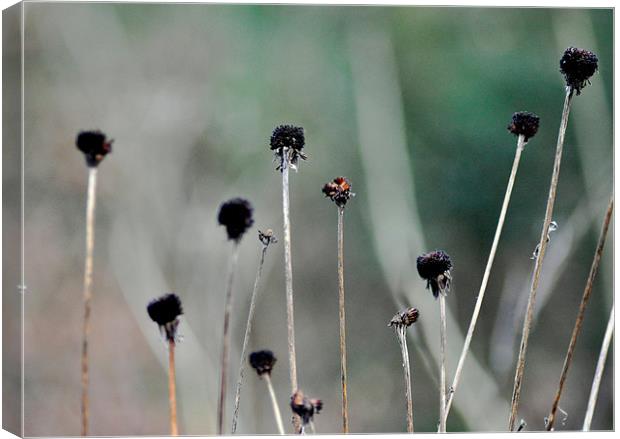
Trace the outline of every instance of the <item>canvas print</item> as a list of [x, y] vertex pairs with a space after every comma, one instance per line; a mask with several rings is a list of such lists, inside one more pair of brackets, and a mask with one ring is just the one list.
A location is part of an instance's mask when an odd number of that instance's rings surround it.
[[3, 428], [19, 436], [90, 436], [505, 432], [613, 430], [613, 192], [613, 8], [464, 7], [58, 2], [22, 2], [3, 10]]

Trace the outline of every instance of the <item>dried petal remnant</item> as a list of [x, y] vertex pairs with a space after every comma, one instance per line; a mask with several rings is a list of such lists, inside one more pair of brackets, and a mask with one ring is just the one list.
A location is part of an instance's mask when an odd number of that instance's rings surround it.
[[81, 131], [76, 138], [76, 146], [85, 156], [86, 162], [88, 167], [96, 167], [104, 158], [107, 154], [111, 153], [113, 140], [107, 140], [105, 135], [100, 131]]
[[311, 399], [304, 396], [303, 392], [299, 390], [292, 395], [291, 400], [291, 410], [301, 418], [304, 425], [308, 424], [313, 418], [314, 414], [318, 414], [323, 407], [323, 402], [319, 399]]
[[259, 376], [266, 374], [270, 375], [274, 365], [277, 360], [272, 351], [268, 350], [263, 350], [257, 351], [251, 353], [249, 357], [249, 361], [252, 368], [254, 368]]
[[291, 125], [280, 125], [273, 130], [270, 140], [270, 149], [274, 151], [276, 156], [280, 163], [276, 170], [282, 170], [287, 160], [294, 169], [300, 159], [305, 160], [307, 157], [303, 151], [305, 144], [305, 137], [303, 128]]
[[598, 58], [593, 52], [586, 50], [573, 47], [569, 47], [565, 51], [560, 61], [560, 70], [564, 77], [567, 85], [579, 95], [582, 89], [589, 83], [589, 78], [598, 70]]
[[322, 191], [325, 195], [325, 196], [330, 198], [338, 207], [344, 207], [349, 199], [355, 195], [351, 190], [351, 185], [349, 181], [346, 177], [336, 177], [331, 181], [327, 183], [323, 186]]
[[277, 243], [277, 239], [274, 234], [272, 229], [268, 229], [264, 231], [265, 232], [259, 230], [258, 232], [259, 240], [264, 246], [267, 246], [273, 243]]
[[247, 200], [240, 198], [236, 198], [227, 201], [221, 205], [218, 217], [219, 224], [226, 227], [228, 238], [232, 240], [240, 240], [244, 233], [252, 226], [254, 221], [252, 217], [253, 208]]
[[395, 327], [403, 326], [407, 327], [411, 325], [417, 321], [419, 317], [419, 313], [418, 309], [412, 307], [400, 311], [392, 318], [388, 326], [397, 326]]
[[150, 318], [159, 325], [161, 331], [165, 333], [166, 339], [170, 341], [174, 341], [176, 336], [176, 331], [179, 323], [178, 316], [182, 315], [183, 313], [181, 302], [178, 296], [174, 293], [170, 293], [153, 300], [147, 305], [147, 311]]
[[420, 276], [427, 281], [427, 288], [430, 287], [434, 297], [437, 298], [440, 292], [446, 293], [450, 289], [452, 263], [450, 258], [443, 250], [438, 250], [421, 255], [417, 259], [417, 269]]
[[513, 135], [523, 135], [526, 142], [536, 134], [539, 128], [539, 117], [533, 113], [525, 111], [513, 113], [511, 124], [510, 122], [507, 128]]

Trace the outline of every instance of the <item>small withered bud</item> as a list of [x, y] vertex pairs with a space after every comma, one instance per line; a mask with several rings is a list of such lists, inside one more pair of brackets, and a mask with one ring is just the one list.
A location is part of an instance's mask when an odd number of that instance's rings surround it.
[[87, 167], [97, 167], [99, 164], [107, 154], [111, 153], [113, 140], [107, 140], [105, 134], [99, 131], [82, 131], [77, 135], [76, 142], [77, 147], [85, 156]]
[[157, 323], [161, 331], [165, 336], [168, 341], [174, 342], [176, 338], [176, 333], [179, 322], [178, 317], [183, 314], [181, 302], [178, 296], [172, 292], [159, 298], [152, 300], [147, 306], [147, 311], [150, 318]]
[[451, 280], [451, 273], [452, 263], [450, 258], [443, 250], [438, 250], [421, 255], [417, 259], [417, 269], [420, 276], [427, 281], [427, 288], [430, 287], [434, 297], [437, 298], [440, 292], [445, 293], [449, 291]]
[[323, 186], [322, 191], [325, 195], [325, 196], [330, 198], [338, 207], [345, 207], [346, 203], [352, 197], [356, 195], [351, 192], [351, 185], [349, 181], [346, 177], [336, 177], [331, 181], [327, 183]]
[[277, 243], [277, 240], [274, 234], [272, 229], [267, 229], [267, 230], [263, 232], [259, 230], [258, 232], [259, 240], [264, 246], [268, 246], [268, 245], [273, 243]]
[[525, 111], [513, 113], [511, 124], [508, 125], [507, 129], [513, 134], [517, 136], [523, 134], [525, 142], [526, 142], [536, 134], [539, 128], [539, 117], [533, 113]]
[[419, 313], [418, 309], [412, 307], [400, 311], [396, 314], [394, 316], [391, 320], [388, 326], [402, 327], [403, 326], [407, 327], [411, 325], [417, 321], [419, 317]]
[[222, 204], [219, 211], [218, 218], [219, 224], [225, 226], [229, 239], [239, 241], [247, 230], [252, 226], [254, 221], [252, 217], [253, 208], [247, 200], [240, 198], [236, 198], [227, 201]]
[[273, 131], [270, 140], [270, 149], [274, 151], [276, 157], [280, 163], [276, 169], [281, 171], [287, 164], [287, 159], [293, 169], [295, 169], [299, 159], [306, 160], [307, 157], [303, 151], [305, 144], [304, 128], [291, 125], [279, 125]]
[[567, 85], [579, 95], [582, 89], [588, 84], [590, 84], [589, 79], [598, 69], [598, 58], [594, 53], [587, 50], [570, 47], [565, 50], [560, 62], [560, 70], [564, 77]]
[[323, 402], [319, 399], [312, 399], [305, 397], [302, 391], [298, 390], [291, 396], [291, 408], [293, 412], [299, 416], [302, 420], [303, 425], [307, 425], [313, 418], [314, 414], [318, 414], [323, 407]]
[[274, 365], [277, 360], [272, 351], [268, 350], [263, 350], [257, 351], [251, 353], [249, 357], [249, 361], [252, 368], [254, 368], [259, 376], [266, 374], [270, 375]]

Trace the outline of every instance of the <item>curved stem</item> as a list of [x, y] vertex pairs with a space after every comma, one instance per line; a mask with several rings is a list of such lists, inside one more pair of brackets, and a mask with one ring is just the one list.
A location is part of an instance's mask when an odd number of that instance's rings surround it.
[[177, 412], [176, 391], [175, 355], [175, 344], [174, 340], [169, 340], [169, 395], [170, 417], [170, 422], [171, 436], [178, 436]]
[[535, 268], [528, 300], [526, 315], [524, 321], [522, 333], [511, 401], [511, 408], [508, 426], [509, 432], [514, 430], [519, 405], [523, 376], [525, 365], [525, 359], [532, 322], [537, 290], [542, 270], [542, 266], [548, 242], [546, 238], [552, 218], [558, 182], [564, 141], [573, 93], [572, 88], [567, 88], [557, 142], [556, 151], [545, 216], [539, 244], [539, 252], [535, 264]]
[[346, 347], [345, 333], [346, 329], [345, 318], [345, 303], [344, 280], [344, 245], [343, 230], [344, 226], [343, 222], [344, 212], [344, 207], [338, 207], [338, 276], [339, 298], [339, 323], [341, 363], [342, 408], [343, 433], [349, 433], [348, 417], [347, 382]]
[[559, 403], [567, 376], [572, 360], [578, 336], [581, 330], [587, 305], [592, 292], [593, 284], [595, 278], [597, 274], [609, 227], [614, 205], [613, 195], [607, 208], [594, 257], [586, 284], [575, 323], [562, 369], [557, 391], [555, 395], [550, 413], [547, 419], [546, 430], [550, 432], [553, 428]]

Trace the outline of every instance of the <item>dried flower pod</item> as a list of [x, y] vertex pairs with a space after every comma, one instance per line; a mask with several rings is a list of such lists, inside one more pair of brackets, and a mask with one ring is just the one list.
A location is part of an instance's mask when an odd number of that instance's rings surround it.
[[418, 309], [412, 307], [400, 311], [396, 314], [394, 316], [391, 320], [388, 326], [403, 326], [407, 327], [411, 325], [417, 321], [419, 317], [419, 313]]
[[430, 287], [434, 297], [437, 298], [440, 292], [446, 293], [449, 291], [451, 280], [451, 273], [452, 263], [450, 258], [443, 250], [438, 250], [421, 255], [417, 259], [417, 269], [420, 276], [427, 281], [427, 288]]
[[323, 186], [322, 191], [325, 195], [325, 196], [330, 198], [338, 207], [345, 207], [346, 203], [352, 197], [356, 195], [351, 192], [351, 185], [349, 181], [346, 177], [336, 177], [331, 181], [327, 183]]
[[268, 350], [262, 350], [260, 351], [256, 351], [251, 353], [249, 357], [249, 361], [252, 368], [254, 368], [259, 376], [261, 376], [264, 374], [271, 374], [273, 367], [277, 360], [272, 351]]
[[564, 77], [567, 85], [579, 95], [582, 89], [589, 83], [589, 78], [598, 70], [598, 58], [594, 53], [587, 50], [570, 47], [565, 50], [560, 62], [560, 70]]
[[76, 138], [76, 146], [85, 156], [86, 162], [88, 167], [96, 167], [103, 159], [107, 154], [111, 153], [113, 140], [107, 140], [105, 135], [100, 131], [81, 131]]
[[147, 311], [150, 318], [159, 325], [160, 331], [165, 334], [167, 340], [171, 341], [175, 341], [177, 328], [179, 323], [178, 316], [182, 315], [183, 313], [181, 302], [178, 296], [172, 292], [159, 298], [152, 300], [147, 306]]
[[323, 407], [323, 402], [319, 399], [310, 399], [304, 396], [303, 391], [297, 390], [291, 397], [291, 410], [302, 419], [303, 425], [307, 425], [313, 418], [314, 414], [318, 414]]
[[525, 142], [526, 142], [536, 134], [539, 128], [539, 117], [533, 113], [525, 111], [513, 113], [511, 124], [508, 125], [507, 129], [513, 134], [517, 136], [523, 134]]
[[286, 164], [287, 158], [293, 168], [296, 168], [299, 159], [306, 160], [307, 157], [303, 151], [305, 144], [304, 128], [291, 125], [279, 125], [273, 131], [270, 140], [270, 149], [274, 151], [276, 156], [280, 163], [276, 169], [281, 171]]
[[258, 232], [259, 240], [264, 246], [268, 246], [268, 245], [273, 243], [277, 243], [277, 240], [274, 234], [272, 229], [268, 229], [264, 232], [263, 232], [259, 230]]
[[236, 198], [227, 201], [221, 205], [218, 216], [218, 220], [219, 224], [225, 226], [226, 228], [229, 239], [239, 241], [247, 230], [252, 226], [254, 221], [252, 217], [253, 208], [247, 200], [240, 198]]

